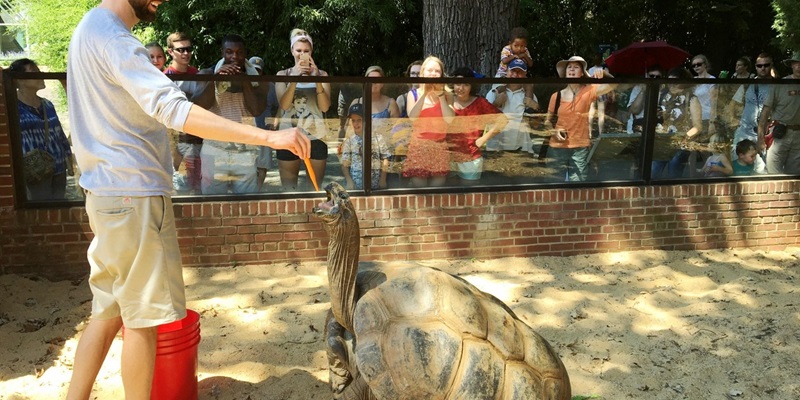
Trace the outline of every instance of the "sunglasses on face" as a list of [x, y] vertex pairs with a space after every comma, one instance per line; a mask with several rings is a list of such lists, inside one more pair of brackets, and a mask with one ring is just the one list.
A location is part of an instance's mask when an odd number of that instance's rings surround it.
[[175, 48], [173, 50], [181, 54], [185, 54], [190, 53], [193, 51], [193, 48], [190, 46], [187, 47]]
[[767, 68], [771, 66], [771, 63], [766, 63], [764, 64], [756, 64], [756, 67], [759, 68]]
[[660, 74], [648, 74], [648, 77], [651, 78], [660, 78], [663, 76]]
[[700, 62], [702, 63], [694, 63], [691, 65], [695, 68], [699, 68], [698, 67], [704, 66], [704, 63]]

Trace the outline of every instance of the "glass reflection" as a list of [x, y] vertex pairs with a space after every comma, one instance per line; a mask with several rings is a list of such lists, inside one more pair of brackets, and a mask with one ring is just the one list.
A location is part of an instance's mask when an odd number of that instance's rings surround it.
[[[24, 79], [15, 81], [22, 154], [22, 161], [26, 198], [30, 201], [64, 200], [78, 198], [75, 182], [75, 171], [70, 141], [62, 125], [56, 105], [44, 96], [57, 97], [58, 82], [53, 82], [49, 88], [43, 79]], [[40, 71], [35, 61], [25, 58], [14, 61], [9, 67], [8, 71], [38, 73]]]
[[[203, 75], [181, 75], [179, 85], [196, 104], [223, 114], [233, 112], [233, 120], [271, 130], [300, 126], [314, 139], [314, 166], [320, 187], [335, 181], [360, 192], [438, 187], [447, 190], [469, 187], [615, 182], [713, 179], [766, 173], [764, 155], [757, 141], [758, 119], [761, 108], [775, 86], [787, 91], [795, 87], [777, 81], [739, 80], [697, 83], [682, 70], [669, 71], [657, 80], [649, 78], [629, 79], [601, 96], [591, 96], [593, 107], [571, 103], [564, 94], [574, 88], [564, 81], [532, 83], [512, 78], [475, 78], [467, 68], [449, 73], [464, 82], [434, 83], [419, 78], [401, 82], [381, 83], [363, 77], [319, 83], [314, 80], [271, 82], [262, 77], [218, 81]], [[191, 143], [179, 132], [172, 132], [175, 170], [174, 188], [177, 196], [230, 196], [314, 191], [303, 162], [291, 160], [266, 147], [213, 142]], [[11, 81], [17, 89], [22, 155], [45, 142], [44, 115], [45, 107], [51, 140], [46, 148], [54, 158], [52, 179], [40, 186], [25, 183], [28, 201], [81, 200], [83, 196], [76, 183], [80, 172], [72, 165], [66, 106], [57, 80], [20, 79], [19, 75]], [[582, 126], [585, 171], [581, 177], [572, 177], [572, 166], [554, 151], [554, 138], [566, 113], [555, 119], [555, 105], [573, 112], [571, 117]], [[425, 92], [441, 94], [454, 114], [434, 120], [423, 115]], [[265, 105], [255, 117], [248, 108], [243, 89], [256, 83]], [[439, 181], [415, 184], [416, 172], [435, 164]], [[717, 97], [706, 114], [697, 90]], [[429, 154], [424, 135], [436, 133], [435, 152]], [[602, 83], [587, 83], [577, 89], [597, 93]], [[412, 106], [412, 115], [404, 117], [397, 98]], [[382, 72], [372, 69], [365, 75], [381, 80]], [[527, 94], [516, 99], [517, 91]]]

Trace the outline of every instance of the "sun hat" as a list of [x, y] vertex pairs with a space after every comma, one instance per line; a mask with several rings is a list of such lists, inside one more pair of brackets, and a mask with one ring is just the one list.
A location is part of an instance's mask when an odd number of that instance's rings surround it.
[[800, 51], [795, 51], [790, 58], [783, 61], [784, 65], [791, 67], [792, 62], [800, 62]]
[[568, 59], [559, 61], [556, 65], [556, 68], [558, 72], [559, 77], [563, 78], [565, 77], [566, 67], [570, 62], [577, 62], [582, 64], [583, 73], [584, 77], [588, 78], [590, 76], [587, 70], [587, 63], [583, 57], [577, 56], [573, 56]]
[[364, 113], [364, 108], [363, 104], [359, 103], [357, 103], [350, 106], [347, 116], [349, 117], [354, 114], [356, 114], [362, 117], [363, 117]]
[[526, 62], [520, 59], [514, 59], [508, 64], [508, 68], [509, 70], [514, 69], [520, 69], [526, 72], [527, 72], [528, 68]]
[[248, 60], [250, 64], [251, 64], [256, 68], [262, 71], [264, 70], [264, 60], [259, 57], [256, 56], [252, 57]]

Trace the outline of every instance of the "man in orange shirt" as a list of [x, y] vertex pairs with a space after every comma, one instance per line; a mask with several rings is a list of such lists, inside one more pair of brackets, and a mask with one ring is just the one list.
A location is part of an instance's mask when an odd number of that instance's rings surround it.
[[[614, 84], [589, 85], [580, 83], [570, 84], [564, 89], [552, 95], [548, 106], [547, 126], [552, 132], [550, 140], [548, 154], [551, 160], [551, 166], [556, 172], [556, 177], [559, 181], [566, 175], [568, 181], [585, 181], [587, 177], [590, 137], [589, 114], [591, 106], [597, 99], [601, 95], [612, 91], [618, 85]], [[582, 57], [575, 56], [557, 63], [556, 68], [561, 78], [589, 78], [586, 61]], [[596, 71], [594, 78], [614, 77], [605, 69]], [[556, 109], [556, 103], [560, 96], [560, 103]], [[552, 122], [554, 116], [556, 120], [554, 128]]]

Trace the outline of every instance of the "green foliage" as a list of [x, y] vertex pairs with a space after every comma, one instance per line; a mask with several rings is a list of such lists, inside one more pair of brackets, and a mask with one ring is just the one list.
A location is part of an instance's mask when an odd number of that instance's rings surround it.
[[250, 54], [264, 57], [267, 71], [275, 72], [293, 65], [289, 51], [289, 32], [297, 26], [309, 32], [314, 41], [314, 59], [321, 68], [334, 75], [360, 75], [369, 65], [378, 64], [395, 76], [403, 71], [409, 62], [420, 57], [422, 52], [421, 17], [421, 5], [412, 0], [398, 0], [391, 2], [375, 2], [359, 0], [188, 0], [163, 3], [159, 10], [161, 14], [153, 26], [158, 41], [164, 44], [169, 33], [178, 30], [185, 32], [193, 37], [197, 46], [195, 63], [201, 67], [210, 66], [220, 58], [219, 40], [226, 34], [233, 33], [241, 35], [245, 39]]
[[[197, 48], [195, 65], [209, 67], [220, 57], [219, 40], [227, 33], [237, 33], [245, 38], [251, 54], [265, 58], [267, 71], [272, 73], [291, 66], [288, 34], [292, 28], [299, 27], [311, 32], [315, 47], [314, 58], [321, 67], [334, 75], [361, 75], [369, 65], [381, 65], [392, 76], [401, 75], [408, 63], [423, 56], [422, 20], [423, 2], [419, 0], [372, 1], [360, 0], [174, 0], [161, 4], [156, 22], [135, 27], [134, 32], [143, 42], [156, 41], [165, 44], [166, 36], [173, 31], [182, 30], [194, 37]], [[793, 0], [771, 0], [772, 8], [762, 0], [725, 0], [706, 2], [690, 0], [657, 1], [653, 0], [520, 0], [519, 22], [530, 31], [530, 48], [534, 57], [534, 74], [538, 76], [555, 76], [554, 65], [558, 60], [577, 54], [589, 59], [600, 44], [611, 44], [621, 48], [635, 41], [663, 39], [694, 54], [705, 53], [719, 69], [730, 69], [735, 59], [742, 55], [754, 56], [763, 50], [781, 55], [787, 49], [800, 50], [800, 25], [791, 22], [800, 21], [800, 2]], [[26, 21], [34, 59], [54, 72], [65, 70], [67, 48], [73, 30], [84, 13], [98, 4], [100, 0], [14, 0]]]
[[51, 71], [66, 71], [67, 52], [70, 38], [75, 27], [86, 12], [98, 4], [100, 0], [16, 0], [15, 4], [20, 14], [24, 16], [31, 44], [31, 57], [36, 60], [38, 64], [49, 67]]
[[791, 51], [800, 51], [800, 24], [797, 23], [800, 21], [800, 2], [793, 0], [772, 0], [772, 6], [776, 14], [775, 20], [772, 26], [777, 32], [777, 40], [780, 46]]
[[[731, 69], [737, 57], [744, 55], [754, 56], [763, 51], [777, 52], [770, 44], [777, 33], [769, 29], [775, 17], [773, 10], [761, 0], [727, 0], [704, 2], [693, 0], [676, 0], [669, 2], [650, 0], [597, 0], [590, 2], [578, 0], [521, 0], [521, 19], [531, 35], [530, 46], [536, 62], [535, 71], [537, 75], [551, 76], [555, 75], [554, 65], [559, 60], [577, 54], [589, 60], [600, 44], [610, 44], [622, 48], [635, 41], [648, 40], [665, 40], [694, 54], [705, 53], [719, 69]], [[773, 2], [791, 3], [795, 11], [799, 6], [795, 0], [773, 0]], [[789, 20], [798, 21], [797, 16]]]

